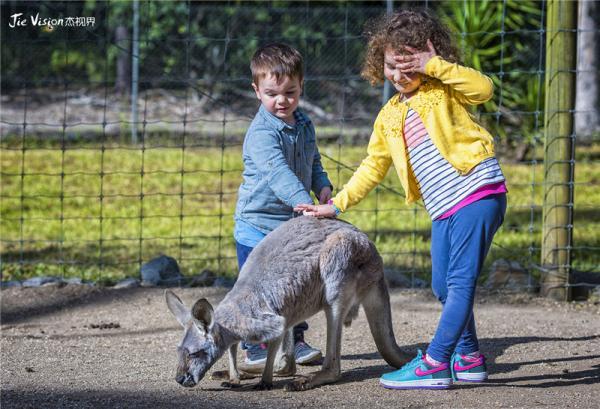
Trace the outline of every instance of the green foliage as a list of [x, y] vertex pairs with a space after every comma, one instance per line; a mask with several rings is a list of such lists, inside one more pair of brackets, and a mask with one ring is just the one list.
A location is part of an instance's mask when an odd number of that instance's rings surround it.
[[541, 13], [542, 3], [537, 1], [517, 0], [498, 1], [494, 0], [463, 0], [443, 3], [442, 9], [444, 20], [459, 37], [459, 43], [465, 54], [465, 64], [488, 74], [496, 86], [497, 94], [494, 99], [483, 105], [486, 112], [500, 114], [499, 120], [494, 116], [489, 116], [486, 124], [509, 145], [518, 142], [533, 143], [540, 131], [541, 122], [535, 120], [537, 112], [543, 112], [543, 91], [541, 75], [539, 54], [531, 53], [537, 48], [539, 53], [544, 52], [539, 48], [542, 28]]
[[[139, 27], [140, 71], [143, 87], [157, 87], [184, 88], [198, 79], [209, 94], [216, 83], [226, 87], [231, 82], [243, 78], [249, 79], [249, 59], [259, 45], [275, 41], [284, 41], [296, 46], [304, 53], [310, 75], [328, 75], [347, 72], [348, 68], [356, 70], [364, 43], [355, 35], [361, 32], [365, 19], [383, 11], [381, 4], [336, 2], [324, 5], [284, 1], [243, 3], [139, 1]], [[133, 2], [123, 0], [106, 2], [87, 0], [83, 2], [61, 2], [41, 1], [33, 3], [10, 1], [3, 3], [3, 11], [8, 14], [16, 12], [33, 13], [38, 12], [55, 17], [74, 16], [95, 16], [97, 25], [89, 29], [58, 28], [50, 32], [34, 29], [15, 31], [2, 27], [3, 44], [2, 49], [2, 82], [5, 87], [21, 87], [20, 75], [26, 73], [28, 82], [42, 85], [46, 79], [66, 80], [72, 86], [106, 80], [108, 87], [115, 82], [117, 60], [124, 52], [130, 60], [130, 42], [132, 35]], [[117, 27], [125, 27], [128, 39], [119, 45], [114, 42]], [[26, 47], [35, 45], [42, 38], [44, 46], [32, 53], [22, 52]], [[314, 98], [327, 96], [317, 85]], [[341, 56], [354, 67], [340, 66]], [[347, 42], [344, 35], [351, 35]]]
[[84, 70], [86, 66], [87, 56], [81, 52], [76, 50], [70, 50], [66, 51], [63, 49], [56, 49], [52, 51], [50, 68], [58, 75], [64, 75], [69, 72], [75, 72]]
[[[506, 117], [503, 122], [504, 126], [498, 127], [498, 131], [505, 139], [505, 141], [518, 141], [527, 145], [533, 146], [543, 143], [543, 115], [545, 89], [542, 76], [530, 76], [520, 81], [517, 74], [509, 74], [512, 83], [506, 85], [506, 92], [519, 97], [506, 100], [506, 106], [513, 112], [521, 112], [519, 116], [510, 113], [506, 113]], [[513, 133], [511, 138], [508, 137], [508, 131]], [[520, 89], [514, 88], [519, 86], [524, 87]]]

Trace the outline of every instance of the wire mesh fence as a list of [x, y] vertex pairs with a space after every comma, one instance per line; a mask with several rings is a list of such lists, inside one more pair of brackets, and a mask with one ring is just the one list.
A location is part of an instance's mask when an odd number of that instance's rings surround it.
[[[2, 2], [1, 225], [2, 280], [19, 279], [35, 275], [75, 276], [97, 281], [137, 275], [142, 264], [162, 253], [176, 258], [185, 273], [192, 275], [206, 268], [231, 277], [237, 274], [233, 236], [233, 213], [242, 170], [241, 149], [244, 133], [259, 105], [250, 86], [249, 60], [257, 46], [280, 40], [298, 47], [305, 59], [305, 85], [301, 106], [315, 123], [323, 163], [336, 189], [340, 189], [364, 156], [372, 124], [383, 102], [383, 88], [373, 88], [359, 76], [365, 42], [362, 34], [365, 21], [386, 11], [386, 2], [267, 2], [261, 3], [163, 2], [139, 1], [139, 38], [133, 38], [134, 2], [54, 2], [45, 1], [28, 3]], [[496, 97], [473, 114], [494, 134], [509, 190], [509, 207], [504, 226], [497, 235], [487, 263], [502, 259], [514, 263], [508, 270], [525, 272], [526, 286], [533, 288], [544, 273], [540, 264], [544, 175], [545, 1], [448, 2], [394, 2], [395, 7], [414, 5], [434, 9], [455, 30], [466, 63], [494, 78]], [[413, 286], [427, 281], [430, 273], [429, 243], [431, 222], [421, 204], [407, 206], [397, 178], [391, 172], [382, 184], [344, 217], [368, 233], [384, 257], [386, 268], [408, 275]], [[572, 133], [574, 206], [570, 269], [594, 272], [600, 269], [598, 144], [598, 125], [591, 124]], [[67, 26], [66, 18], [93, 17], [88, 26]], [[54, 27], [32, 24], [35, 17], [54, 19]], [[598, 73], [596, 67], [577, 67], [576, 76]], [[597, 35], [597, 28], [579, 29], [576, 36]], [[139, 77], [132, 76], [132, 56], [139, 64]], [[571, 115], [593, 111], [590, 107], [574, 109]], [[140, 92], [132, 105], [132, 83]], [[16, 24], [24, 18], [28, 26]]]

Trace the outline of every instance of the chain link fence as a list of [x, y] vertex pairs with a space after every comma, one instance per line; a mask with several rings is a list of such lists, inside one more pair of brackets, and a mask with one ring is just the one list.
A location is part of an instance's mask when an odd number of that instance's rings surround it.
[[[140, 265], [163, 253], [174, 257], [188, 276], [207, 268], [231, 278], [237, 274], [233, 236], [233, 213], [242, 170], [241, 149], [244, 133], [259, 105], [250, 86], [249, 60], [257, 46], [276, 41], [293, 44], [305, 57], [305, 87], [301, 106], [315, 122], [323, 163], [336, 189], [341, 188], [364, 157], [371, 127], [383, 100], [383, 88], [372, 88], [359, 74], [365, 43], [362, 32], [365, 21], [386, 11], [386, 2], [265, 2], [261, 3], [165, 2], [137, 2], [139, 38], [134, 37], [134, 2], [2, 2], [1, 205], [1, 257], [3, 281], [45, 274], [108, 281], [139, 274]], [[473, 113], [496, 136], [499, 155], [510, 191], [507, 218], [491, 249], [484, 279], [490, 284], [506, 285], [518, 277], [523, 287], [534, 290], [544, 273], [541, 261], [544, 178], [545, 2], [465, 1], [443, 2], [394, 2], [394, 6], [414, 5], [433, 9], [453, 26], [467, 63], [493, 77], [497, 88], [494, 100]], [[385, 181], [345, 218], [367, 232], [382, 254], [388, 271], [405, 275], [412, 286], [428, 283], [430, 222], [422, 205], [407, 206], [397, 179], [391, 171]], [[570, 182], [574, 189], [570, 269], [590, 273], [600, 270], [600, 217], [598, 124], [590, 124], [572, 133], [574, 171]], [[78, 27], [65, 26], [67, 17], [93, 17], [95, 24]], [[54, 19], [55, 27], [31, 24], [35, 16]], [[579, 29], [576, 36], [597, 35], [597, 28]], [[576, 76], [598, 70], [578, 67]], [[132, 59], [139, 64], [139, 75], [132, 74]], [[573, 110], [571, 114], [593, 111], [590, 107]], [[17, 20], [24, 18], [28, 26], [17, 26]]]

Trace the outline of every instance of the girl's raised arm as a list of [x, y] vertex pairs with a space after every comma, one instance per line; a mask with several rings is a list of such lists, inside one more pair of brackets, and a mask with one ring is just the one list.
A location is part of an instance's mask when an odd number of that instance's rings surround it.
[[477, 70], [463, 66], [459, 64], [449, 62], [438, 56], [432, 43], [429, 39], [427, 42], [427, 50], [421, 51], [414, 48], [405, 46], [406, 54], [398, 54], [394, 58], [398, 63], [397, 67], [403, 72], [407, 73], [414, 72], [418, 72], [437, 79], [449, 86], [460, 95], [458, 97], [464, 103], [475, 105], [486, 102], [493, 97], [493, 83], [491, 79]]
[[457, 97], [465, 103], [472, 105], [477, 105], [489, 101], [493, 96], [494, 87], [491, 78], [474, 69], [463, 66], [456, 63], [451, 63], [438, 56], [431, 59], [426, 65], [425, 70], [425, 74], [430, 76], [436, 78], [446, 85], [450, 86], [454, 91], [458, 93]]

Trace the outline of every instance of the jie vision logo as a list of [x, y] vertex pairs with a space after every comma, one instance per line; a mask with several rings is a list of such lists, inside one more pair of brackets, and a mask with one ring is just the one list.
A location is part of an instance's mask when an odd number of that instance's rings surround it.
[[44, 28], [51, 30], [55, 27], [86, 27], [95, 25], [95, 17], [67, 17], [53, 18], [41, 17], [39, 13], [27, 16], [23, 13], [15, 13], [10, 16], [9, 23], [9, 28], [38, 27]]

